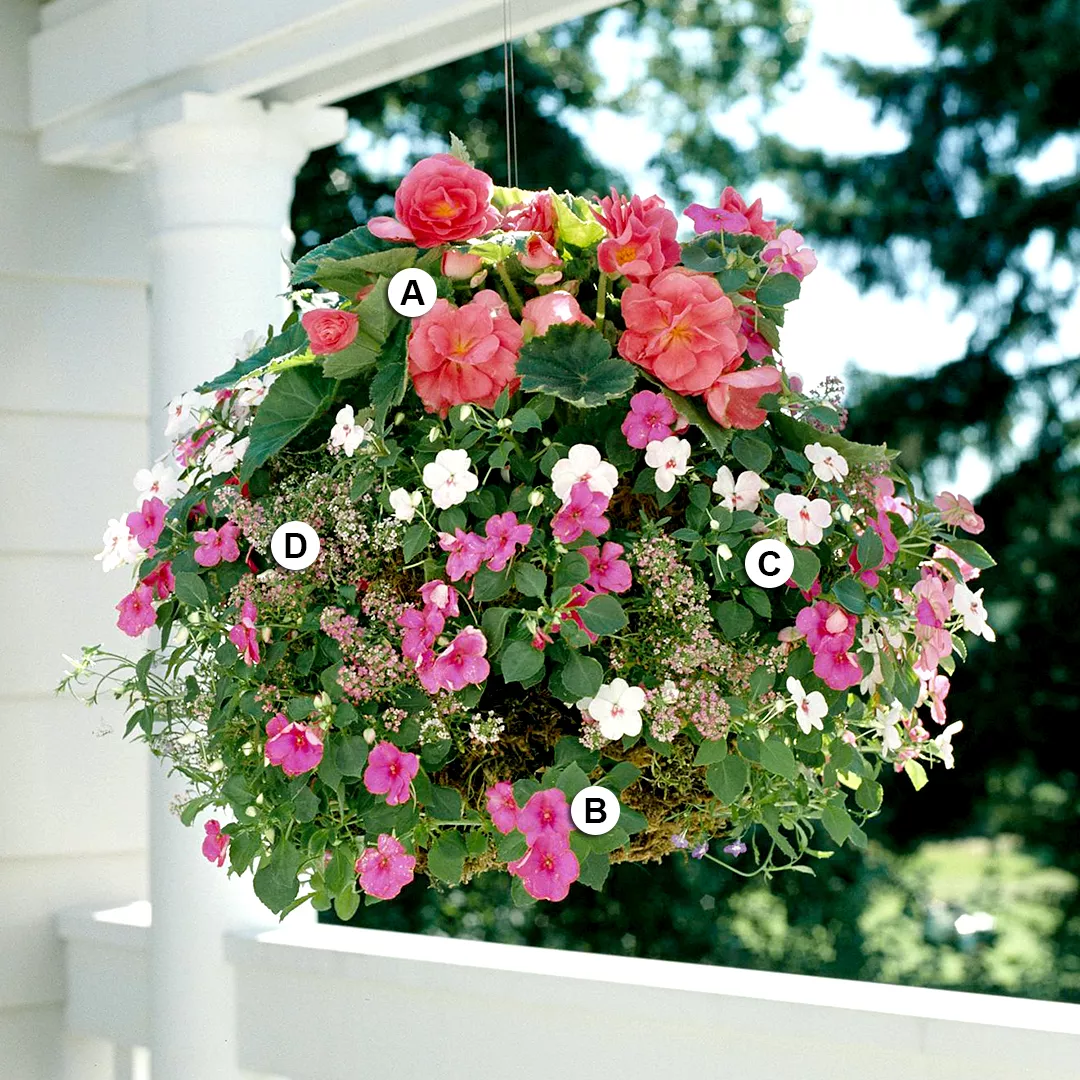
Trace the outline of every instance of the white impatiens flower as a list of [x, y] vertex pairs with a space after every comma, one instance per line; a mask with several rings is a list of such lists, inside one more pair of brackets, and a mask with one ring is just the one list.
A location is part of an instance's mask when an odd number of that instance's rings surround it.
[[812, 729], [823, 730], [823, 719], [828, 711], [828, 705], [822, 693], [815, 690], [807, 694], [799, 680], [793, 677], [787, 677], [786, 685], [794, 703], [798, 725], [804, 734], [810, 734]]
[[888, 755], [900, 750], [903, 745], [903, 737], [900, 730], [899, 725], [903, 710], [898, 702], [893, 702], [888, 710], [879, 709], [873, 720], [874, 733], [882, 742], [882, 755]]
[[189, 434], [197, 428], [201, 420], [201, 411], [212, 406], [214, 397], [191, 391], [187, 391], [170, 401], [167, 407], [168, 418], [164, 434], [171, 439], [178, 440]]
[[954, 754], [951, 740], [954, 734], [962, 730], [963, 724], [960, 720], [948, 725], [937, 737], [933, 739], [932, 743], [941, 757], [945, 768], [950, 771], [954, 766]]
[[647, 444], [645, 459], [647, 465], [655, 470], [655, 484], [659, 490], [666, 492], [671, 491], [677, 477], [685, 475], [689, 470], [689, 458], [692, 445], [686, 440], [673, 435], [661, 440], [652, 440]]
[[167, 504], [186, 493], [189, 486], [187, 482], [180, 479], [177, 471], [165, 461], [156, 462], [150, 469], [139, 469], [133, 481], [137, 494], [137, 506], [141, 506], [142, 502], [156, 497]]
[[623, 678], [615, 678], [612, 682], [603, 684], [586, 707], [589, 714], [598, 724], [602, 736], [610, 741], [619, 739], [626, 735], [636, 735], [641, 732], [642, 724], [641, 711], [645, 704], [645, 692], [640, 686], [630, 686]]
[[952, 603], [957, 614], [962, 617], [965, 630], [980, 635], [988, 641], [994, 642], [997, 636], [987, 621], [987, 614], [982, 601], [983, 588], [973, 593], [965, 583], [957, 582], [954, 588]]
[[103, 550], [93, 557], [102, 562], [103, 572], [108, 572], [122, 565], [134, 563], [142, 554], [142, 550], [125, 522], [111, 518], [103, 535]]
[[423, 497], [420, 491], [410, 492], [404, 488], [399, 487], [390, 492], [389, 499], [390, 504], [396, 518], [401, 521], [408, 522], [412, 521]]
[[776, 496], [774, 503], [775, 511], [787, 521], [787, 529], [789, 540], [800, 545], [806, 544], [815, 545], [821, 541], [824, 529], [832, 522], [830, 505], [826, 499], [811, 500], [804, 496], [784, 492]]
[[250, 441], [247, 436], [234, 441], [231, 433], [221, 436], [212, 443], [205, 453], [203, 464], [209, 471], [211, 476], [219, 475], [235, 471], [245, 454]]
[[269, 373], [260, 378], [250, 378], [242, 380], [237, 386], [239, 404], [249, 408], [256, 407], [262, 404], [270, 388], [279, 377], [277, 373]]
[[329, 440], [329, 446], [343, 450], [347, 457], [351, 457], [357, 448], [365, 441], [367, 433], [363, 425], [357, 424], [353, 407], [345, 404], [337, 413], [335, 419], [335, 425], [332, 429]]
[[246, 360], [261, 349], [267, 344], [267, 337], [265, 333], [261, 333], [255, 330], [249, 330], [240, 338], [233, 339], [229, 344], [229, 350], [232, 359], [238, 361]]
[[824, 446], [820, 443], [814, 443], [805, 447], [803, 452], [805, 456], [812, 465], [814, 473], [819, 480], [826, 482], [840, 483], [849, 472], [849, 467], [845, 458], [837, 451], [831, 447]]
[[447, 509], [464, 501], [469, 493], [479, 486], [479, 477], [470, 471], [472, 463], [467, 451], [463, 449], [443, 449], [437, 454], [435, 460], [425, 465], [422, 475], [423, 483], [431, 490], [433, 503], [440, 509]]
[[553, 467], [551, 475], [552, 487], [557, 497], [565, 503], [569, 502], [573, 486], [579, 482], [586, 482], [591, 491], [599, 492], [611, 498], [618, 483], [618, 474], [614, 464], [604, 461], [597, 447], [586, 444], [575, 444], [568, 452], [568, 456], [557, 461]]
[[730, 511], [743, 510], [754, 512], [758, 509], [761, 491], [770, 486], [756, 473], [751, 471], [743, 471], [736, 480], [728, 466], [721, 466], [718, 470], [716, 479], [712, 486], [712, 491], [721, 497], [721, 505]]

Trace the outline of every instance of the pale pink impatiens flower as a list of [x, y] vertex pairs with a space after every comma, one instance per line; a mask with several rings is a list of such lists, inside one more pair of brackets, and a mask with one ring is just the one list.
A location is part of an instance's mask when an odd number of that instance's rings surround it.
[[206, 530], [193, 532], [193, 536], [198, 546], [194, 553], [194, 560], [198, 565], [209, 568], [218, 565], [221, 561], [233, 562], [239, 559], [240, 553], [237, 541], [240, 534], [239, 525], [227, 520], [219, 529], [210, 528]]
[[139, 636], [155, 624], [156, 611], [153, 605], [154, 592], [152, 588], [145, 584], [140, 584], [117, 604], [115, 609], [119, 612], [117, 626], [127, 635], [133, 637]]
[[729, 466], [723, 465], [718, 470], [716, 479], [712, 486], [712, 491], [720, 497], [721, 506], [731, 511], [742, 510], [752, 512], [758, 509], [761, 492], [770, 486], [754, 471], [742, 471], [736, 480]]
[[987, 621], [987, 613], [982, 601], [983, 588], [972, 592], [964, 582], [955, 584], [952, 601], [953, 606], [957, 614], [962, 617], [965, 630], [980, 635], [986, 640], [992, 642], [996, 640], [996, 634]]
[[256, 605], [250, 600], [245, 600], [242, 606], [240, 620], [229, 629], [229, 639], [236, 647], [247, 665], [252, 666], [260, 661], [259, 643], [259, 635], [255, 625], [257, 614]]
[[284, 714], [278, 712], [266, 725], [267, 741], [265, 747], [265, 756], [268, 763], [281, 767], [286, 776], [295, 777], [317, 768], [322, 759], [324, 750], [321, 730], [316, 725], [288, 721]]
[[433, 607], [445, 616], [456, 617], [460, 614], [458, 602], [459, 594], [453, 586], [439, 580], [435, 579], [425, 583], [419, 590], [425, 606]]
[[647, 465], [655, 470], [654, 481], [659, 491], [668, 492], [673, 488], [677, 478], [690, 471], [689, 460], [692, 445], [686, 440], [672, 434], [663, 440], [653, 441], [647, 445], [645, 459]]
[[356, 861], [355, 868], [361, 889], [367, 894], [385, 900], [392, 899], [398, 895], [403, 887], [413, 881], [416, 858], [407, 853], [401, 842], [391, 835], [383, 833], [379, 835], [376, 846], [367, 848]]
[[579, 481], [572, 486], [569, 500], [553, 518], [551, 527], [553, 535], [560, 543], [567, 544], [579, 539], [586, 532], [598, 537], [609, 530], [610, 522], [603, 514], [609, 503], [609, 497], [601, 492], [591, 490], [586, 481]]
[[603, 459], [600, 452], [595, 446], [580, 443], [570, 447], [566, 457], [557, 460], [552, 468], [551, 481], [554, 493], [565, 504], [569, 502], [573, 487], [581, 481], [592, 491], [601, 493], [610, 499], [618, 483], [618, 473], [615, 466]]
[[804, 239], [802, 235], [793, 229], [785, 229], [780, 232], [778, 237], [766, 244], [761, 253], [761, 258], [768, 266], [770, 272], [785, 272], [793, 275], [800, 281], [817, 267], [817, 257], [809, 247], [803, 247]]
[[832, 520], [829, 501], [822, 499], [809, 500], [806, 496], [782, 492], [774, 499], [774, 506], [777, 513], [786, 520], [788, 537], [794, 543], [815, 545], [822, 540], [823, 530], [829, 526]]
[[205, 823], [205, 837], [202, 843], [202, 853], [209, 862], [216, 862], [218, 867], [223, 867], [226, 857], [230, 841], [229, 835], [222, 832], [220, 823], [214, 818]]
[[508, 872], [519, 877], [525, 890], [536, 899], [561, 901], [567, 896], [570, 885], [580, 876], [580, 863], [564, 837], [550, 836], [541, 836], [520, 860], [508, 864]]
[[538, 296], [526, 302], [522, 311], [522, 328], [526, 338], [543, 336], [554, 325], [578, 323], [593, 326], [593, 320], [582, 312], [576, 298], [570, 293], [559, 290]]
[[127, 515], [126, 523], [133, 537], [141, 548], [148, 549], [157, 542], [163, 530], [167, 508], [164, 502], [156, 496], [143, 502], [140, 509]]
[[589, 565], [590, 575], [586, 583], [598, 593], [621, 593], [626, 591], [632, 586], [632, 574], [630, 564], [620, 558], [625, 549], [622, 545], [612, 542], [605, 542], [602, 547], [590, 546], [579, 548], [577, 552], [584, 557]]
[[571, 822], [566, 795], [558, 788], [549, 788], [534, 792], [523, 807], [517, 812], [516, 827], [525, 837], [527, 843], [532, 847], [541, 837], [553, 835], [565, 841], [571, 829]]
[[454, 692], [462, 690], [465, 686], [482, 684], [490, 673], [490, 664], [485, 658], [487, 640], [482, 631], [476, 627], [466, 627], [460, 630], [450, 645], [441, 653], [435, 657], [433, 677], [439, 687]]
[[486, 807], [496, 829], [504, 835], [514, 830], [517, 826], [518, 809], [511, 782], [501, 781], [486, 790], [486, 796], [487, 800]]
[[414, 753], [402, 751], [392, 743], [384, 740], [376, 745], [370, 752], [363, 778], [364, 786], [371, 794], [384, 794], [388, 805], [398, 805], [409, 801], [412, 781], [418, 773], [419, 759]]
[[985, 523], [983, 519], [974, 509], [972, 502], [964, 496], [958, 496], [946, 491], [936, 496], [933, 503], [941, 512], [942, 522], [949, 526], [961, 528], [968, 533], [976, 535], [984, 531]]
[[637, 449], [645, 449], [649, 443], [655, 440], [662, 440], [673, 434], [673, 427], [677, 421], [677, 413], [673, 405], [665, 395], [643, 389], [630, 398], [630, 409], [621, 426], [621, 430], [629, 445]]
[[849, 469], [848, 463], [844, 457], [832, 447], [816, 442], [806, 446], [803, 451], [804, 455], [811, 464], [816, 477], [823, 482], [841, 483], [848, 473]]
[[700, 204], [690, 204], [683, 213], [694, 222], [696, 234], [701, 234], [713, 231], [722, 231], [737, 235], [747, 233], [756, 235], [767, 241], [774, 239], [776, 222], [763, 220], [762, 200], [758, 199], [748, 206], [739, 193], [731, 186], [723, 188], [718, 207], [708, 208]]
[[161, 600], [167, 599], [175, 589], [175, 577], [171, 568], [171, 562], [165, 561], [160, 564], [152, 571], [140, 579], [142, 585], [149, 586], [154, 592], [156, 599]]

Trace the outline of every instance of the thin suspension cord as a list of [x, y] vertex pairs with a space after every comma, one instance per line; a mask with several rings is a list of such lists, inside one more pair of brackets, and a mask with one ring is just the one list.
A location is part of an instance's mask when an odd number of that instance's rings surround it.
[[513, 50], [511, 42], [512, 36], [511, 0], [503, 0], [503, 38], [506, 142], [507, 148], [507, 184], [512, 187], [516, 187], [518, 183], [518, 156], [516, 115], [515, 74]]

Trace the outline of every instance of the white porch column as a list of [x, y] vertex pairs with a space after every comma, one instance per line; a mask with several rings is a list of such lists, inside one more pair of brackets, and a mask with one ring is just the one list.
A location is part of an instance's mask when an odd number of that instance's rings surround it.
[[[228, 341], [283, 317], [283, 305], [274, 299], [288, 283], [283, 257], [291, 254], [292, 238], [287, 224], [295, 174], [311, 149], [338, 141], [345, 135], [344, 110], [291, 106], [264, 108], [260, 102], [224, 100], [201, 94], [184, 94], [153, 126], [143, 123], [142, 145], [155, 214], [152, 232], [151, 313], [152, 330], [151, 427], [155, 455], [165, 450], [163, 407], [169, 398], [228, 367]], [[200, 854], [203, 815], [192, 829], [183, 827], [167, 808], [181, 785], [155, 760], [151, 765], [150, 858], [152, 911], [151, 1066], [153, 1080], [237, 1080], [244, 1075], [238, 1066], [233, 970], [224, 957], [224, 934], [231, 930], [275, 925], [277, 920], [254, 898], [249, 877], [232, 879]]]

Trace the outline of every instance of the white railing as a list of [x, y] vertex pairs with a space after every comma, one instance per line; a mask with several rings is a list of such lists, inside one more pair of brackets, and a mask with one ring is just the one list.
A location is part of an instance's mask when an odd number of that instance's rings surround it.
[[[1080, 1006], [1046, 1002], [336, 927], [304, 924], [226, 938], [225, 952], [236, 973], [239, 1062], [244, 1069], [301, 1080], [343, 1080], [390, 1075], [396, 1080], [512, 1077], [516, 1080], [554, 1080], [559, 1077], [618, 1078], [719, 1077], [746, 1080], [1063, 1080], [1080, 1075]], [[118, 1047], [116, 1080], [141, 1075], [141, 1055], [131, 1050], [149, 1043], [150, 911], [146, 903], [105, 911], [69, 911], [59, 917], [59, 932], [66, 945], [68, 1026], [74, 1037], [108, 1040]]]

